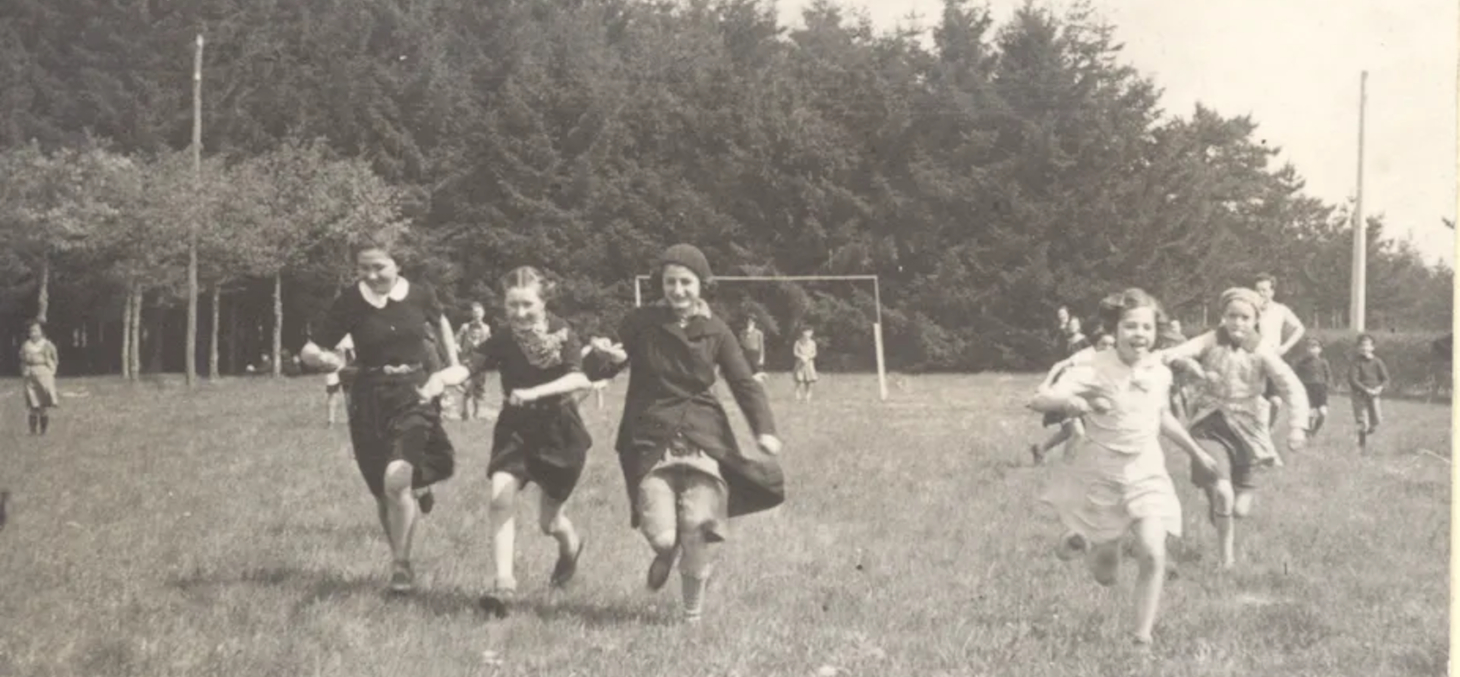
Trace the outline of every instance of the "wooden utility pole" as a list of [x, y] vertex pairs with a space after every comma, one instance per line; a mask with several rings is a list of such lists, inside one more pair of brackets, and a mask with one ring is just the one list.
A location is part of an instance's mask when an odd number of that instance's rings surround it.
[[1350, 324], [1352, 332], [1365, 332], [1367, 230], [1363, 209], [1364, 135], [1367, 71], [1363, 71], [1361, 75], [1358, 148], [1357, 184], [1353, 227], [1354, 231], [1352, 265]]
[[[199, 208], [195, 213], [190, 228], [188, 250], [188, 292], [186, 354], [186, 383], [189, 388], [194, 388], [197, 377], [197, 346], [199, 285], [198, 278], [198, 232], [200, 228], [199, 221], [203, 216]], [[201, 171], [201, 89], [204, 40], [203, 35], [197, 34], [193, 78], [193, 123], [192, 144], [195, 194], [195, 208], [201, 199], [202, 182]]]

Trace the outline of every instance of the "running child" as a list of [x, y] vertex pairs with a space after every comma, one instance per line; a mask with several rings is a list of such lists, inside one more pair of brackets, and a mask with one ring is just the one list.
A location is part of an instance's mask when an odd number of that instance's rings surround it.
[[[663, 300], [631, 311], [618, 330], [619, 346], [598, 338], [585, 366], [591, 379], [607, 378], [628, 367], [630, 376], [617, 443], [631, 506], [631, 525], [641, 530], [655, 554], [646, 578], [651, 591], [664, 587], [679, 556], [685, 621], [696, 622], [702, 617], [703, 599], [717, 544], [728, 538], [728, 519], [780, 506], [785, 497], [782, 470], [775, 456], [782, 448], [764, 389], [752, 372], [734, 331], [712, 313], [700, 294], [714, 283], [705, 254], [688, 244], [669, 247], [658, 260], [651, 288], [661, 290]], [[718, 367], [756, 438], [757, 449], [740, 449], [726, 412], [715, 395]]]
[[392, 570], [388, 590], [398, 594], [415, 590], [415, 577], [410, 558], [413, 536], [419, 515], [431, 512], [435, 500], [430, 487], [453, 476], [455, 468], [455, 451], [441, 424], [439, 373], [429, 373], [429, 364], [438, 358], [431, 354], [431, 326], [447, 345], [447, 366], [456, 363], [451, 327], [431, 286], [412, 283], [402, 276], [389, 242], [365, 243], [354, 248], [359, 282], [342, 290], [330, 306], [313, 337], [300, 351], [301, 361], [313, 368], [335, 371], [344, 367], [344, 360], [334, 352], [321, 349], [314, 340], [333, 347], [349, 335], [356, 348], [359, 368], [348, 399], [348, 422], [357, 465], [368, 489], [376, 500], [377, 514], [388, 539], [392, 557]]
[[1366, 446], [1368, 438], [1376, 432], [1381, 422], [1380, 396], [1390, 381], [1390, 375], [1385, 362], [1374, 354], [1375, 339], [1367, 333], [1359, 336], [1357, 342], [1357, 354], [1350, 368], [1348, 381], [1351, 389], [1351, 398], [1361, 447]]
[[1142, 646], [1150, 643], [1166, 572], [1166, 539], [1182, 533], [1181, 506], [1158, 439], [1164, 434], [1173, 440], [1190, 456], [1193, 467], [1213, 470], [1216, 462], [1184, 431], [1168, 410], [1172, 373], [1153, 352], [1162, 312], [1157, 301], [1140, 289], [1129, 289], [1102, 305], [1102, 325], [1115, 336], [1115, 349], [1093, 354], [1086, 362], [1070, 367], [1056, 384], [1042, 389], [1029, 405], [1037, 410], [1086, 419], [1086, 435], [1078, 439], [1073, 462], [1059, 465], [1042, 500], [1055, 508], [1066, 530], [1059, 549], [1062, 560], [1083, 552], [1094, 579], [1103, 586], [1113, 585], [1119, 573], [1121, 538], [1134, 531], [1139, 571], [1136, 584], [1134, 641]]
[[813, 387], [818, 378], [815, 362], [817, 355], [817, 346], [812, 328], [808, 327], [802, 330], [798, 339], [793, 346], [793, 354], [795, 361], [793, 375], [796, 385], [796, 399], [800, 402], [803, 398], [807, 402], [811, 401]]
[[[1042, 464], [1051, 450], [1067, 442], [1072, 438], [1083, 435], [1083, 424], [1078, 417], [1067, 417], [1057, 412], [1043, 414], [1043, 427], [1058, 425], [1056, 433], [1041, 443], [1031, 445], [1030, 452], [1036, 465]], [[1040, 388], [1048, 388], [1054, 385], [1068, 368], [1088, 362], [1094, 354], [1110, 349], [1114, 344], [1114, 337], [1101, 331], [1098, 322], [1093, 333], [1096, 343], [1092, 345], [1082, 337], [1083, 347], [1064, 360], [1052, 366]], [[1073, 318], [1070, 323], [1077, 323]]]
[[1308, 438], [1315, 437], [1325, 422], [1328, 411], [1328, 390], [1333, 381], [1332, 369], [1327, 359], [1322, 356], [1323, 347], [1321, 340], [1315, 337], [1309, 337], [1306, 341], [1306, 354], [1297, 360], [1293, 367], [1303, 385], [1309, 404]]
[[1256, 485], [1254, 474], [1256, 468], [1281, 464], [1268, 427], [1268, 401], [1264, 396], [1268, 383], [1273, 383], [1290, 410], [1289, 449], [1300, 450], [1306, 441], [1307, 399], [1297, 375], [1274, 350], [1261, 344], [1257, 335], [1258, 316], [1264, 300], [1257, 292], [1244, 288], [1231, 288], [1222, 293], [1218, 303], [1223, 310], [1220, 327], [1160, 353], [1166, 364], [1190, 371], [1201, 378], [1192, 407], [1190, 433], [1193, 438], [1221, 448], [1227, 465], [1213, 473], [1193, 465], [1192, 482], [1204, 490], [1209, 502], [1209, 519], [1217, 529], [1222, 567], [1235, 566], [1233, 517], [1243, 518], [1250, 514]]
[[531, 482], [540, 486], [539, 528], [557, 541], [558, 557], [548, 583], [561, 588], [574, 578], [585, 542], [567, 516], [564, 508], [581, 476], [592, 441], [579, 412], [575, 394], [592, 386], [582, 370], [582, 347], [576, 334], [568, 324], [547, 310], [546, 305], [554, 296], [555, 284], [535, 267], [518, 267], [507, 274], [500, 282], [510, 330], [487, 337], [469, 356], [470, 364], [443, 373], [443, 386], [454, 385], [493, 368], [499, 370], [504, 403], [495, 425], [492, 451], [487, 471], [491, 484], [490, 518], [492, 527], [495, 571], [493, 590], [480, 601], [489, 610], [503, 616], [518, 587], [514, 572], [515, 542], [515, 518], [518, 494]]

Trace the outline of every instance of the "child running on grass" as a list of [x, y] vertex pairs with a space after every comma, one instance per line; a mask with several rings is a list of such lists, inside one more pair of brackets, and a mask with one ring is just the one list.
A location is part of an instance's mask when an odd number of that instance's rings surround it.
[[443, 385], [452, 386], [493, 368], [499, 369], [504, 405], [495, 425], [492, 451], [487, 471], [491, 484], [490, 518], [492, 526], [495, 570], [494, 589], [480, 600], [483, 607], [502, 617], [518, 588], [513, 568], [515, 553], [515, 518], [518, 494], [529, 483], [536, 483], [542, 490], [538, 521], [541, 531], [557, 540], [558, 558], [549, 580], [551, 587], [563, 587], [574, 577], [585, 542], [563, 510], [584, 469], [592, 440], [578, 411], [576, 393], [592, 386], [582, 370], [582, 347], [572, 327], [545, 309], [556, 288], [537, 268], [520, 267], [508, 273], [501, 282], [510, 331], [494, 334], [475, 347], [469, 357], [471, 366], [453, 370], [443, 378]]
[[1376, 432], [1381, 422], [1380, 396], [1390, 381], [1389, 371], [1384, 361], [1374, 354], [1375, 339], [1370, 334], [1361, 334], [1357, 341], [1357, 354], [1349, 370], [1349, 383], [1354, 414], [1359, 436], [1360, 448], [1366, 446], [1368, 438]]
[[1309, 438], [1315, 437], [1325, 422], [1328, 411], [1328, 390], [1334, 379], [1329, 361], [1322, 356], [1323, 347], [1321, 341], [1316, 336], [1306, 339], [1307, 353], [1294, 364], [1294, 370], [1302, 383], [1309, 402], [1309, 417], [1308, 434]]
[[[650, 287], [662, 291], [662, 301], [631, 311], [617, 332], [621, 346], [597, 338], [585, 369], [593, 380], [609, 377], [627, 367], [630, 375], [617, 444], [630, 500], [632, 526], [640, 529], [655, 553], [647, 577], [650, 590], [664, 587], [677, 557], [682, 557], [680, 567], [685, 621], [699, 622], [716, 545], [728, 537], [728, 519], [770, 509], [784, 502], [784, 478], [777, 458], [781, 445], [763, 387], [755, 378], [734, 332], [721, 319], [714, 317], [700, 293], [714, 283], [705, 254], [689, 244], [668, 247], [660, 259]], [[714, 391], [719, 369], [756, 438], [757, 449], [742, 449]]]
[[1222, 448], [1227, 466], [1213, 473], [1193, 465], [1192, 482], [1205, 491], [1209, 502], [1209, 518], [1217, 529], [1222, 566], [1229, 567], [1235, 565], [1233, 517], [1245, 517], [1251, 513], [1256, 468], [1281, 464], [1268, 427], [1268, 401], [1264, 396], [1269, 381], [1274, 384], [1290, 412], [1289, 448], [1295, 450], [1303, 448], [1307, 435], [1308, 402], [1298, 377], [1274, 350], [1261, 344], [1257, 335], [1258, 315], [1264, 299], [1254, 290], [1233, 287], [1222, 293], [1218, 304], [1223, 310], [1221, 327], [1162, 352], [1164, 362], [1200, 376], [1189, 429], [1193, 438]]
[[1077, 440], [1078, 450], [1072, 462], [1059, 465], [1042, 499], [1055, 508], [1066, 530], [1059, 551], [1063, 560], [1083, 551], [1096, 582], [1113, 586], [1119, 571], [1121, 538], [1128, 532], [1135, 531], [1139, 569], [1136, 585], [1134, 641], [1142, 646], [1150, 644], [1166, 570], [1166, 537], [1182, 534], [1181, 507], [1158, 439], [1164, 433], [1191, 456], [1192, 466], [1212, 471], [1216, 463], [1180, 426], [1168, 409], [1173, 374], [1153, 352], [1162, 312], [1157, 301], [1140, 289], [1129, 289], [1102, 304], [1102, 323], [1115, 339], [1114, 350], [1103, 351], [1068, 369], [1058, 383], [1042, 389], [1030, 404], [1036, 410], [1086, 418], [1086, 434]]
[[[1079, 344], [1071, 343], [1071, 347], [1081, 345], [1069, 358], [1058, 363], [1051, 368], [1040, 388], [1052, 387], [1069, 368], [1088, 362], [1095, 354], [1112, 348], [1114, 344], [1114, 337], [1102, 331], [1097, 322], [1092, 330], [1093, 346], [1082, 334]], [[1042, 464], [1050, 451], [1067, 442], [1073, 437], [1083, 436], [1083, 425], [1079, 417], [1071, 417], [1056, 412], [1043, 414], [1043, 427], [1058, 425], [1056, 433], [1041, 443], [1031, 445], [1030, 452], [1036, 465]], [[1079, 327], [1078, 318], [1072, 318], [1069, 325]]]

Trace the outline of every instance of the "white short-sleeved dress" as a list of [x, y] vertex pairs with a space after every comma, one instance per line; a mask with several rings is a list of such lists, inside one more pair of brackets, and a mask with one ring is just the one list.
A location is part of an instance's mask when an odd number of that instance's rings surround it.
[[1173, 374], [1157, 357], [1149, 356], [1134, 365], [1125, 364], [1114, 349], [1094, 354], [1089, 360], [1070, 368], [1050, 390], [1061, 395], [1104, 396], [1113, 404], [1110, 411], [1085, 415], [1085, 436], [1075, 441], [1075, 452], [1066, 463], [1056, 466], [1041, 500], [1053, 507], [1066, 528], [1097, 544], [1119, 539], [1137, 519], [1160, 519], [1169, 534], [1180, 537], [1182, 528], [1181, 507], [1159, 443], [1161, 414], [1168, 406]]

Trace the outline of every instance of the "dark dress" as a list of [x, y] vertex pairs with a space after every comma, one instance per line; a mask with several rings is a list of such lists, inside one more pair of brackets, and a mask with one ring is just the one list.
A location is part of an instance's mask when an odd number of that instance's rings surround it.
[[604, 355], [594, 352], [585, 359], [585, 370], [591, 381], [606, 379], [632, 366], [616, 447], [625, 478], [631, 511], [631, 526], [637, 528], [641, 520], [637, 498], [640, 483], [663, 457], [675, 438], [701, 450], [718, 462], [728, 490], [728, 516], [734, 517], [767, 510], [785, 502], [784, 476], [777, 460], [754, 445], [742, 450], [738, 445], [727, 414], [713, 391], [718, 366], [755, 435], [775, 434], [775, 425], [762, 384], [755, 380], [735, 334], [721, 319], [695, 316], [681, 329], [672, 310], [660, 304], [634, 309], [622, 322], [617, 335], [630, 359], [616, 366]]
[[561, 335], [560, 345], [546, 367], [533, 365], [511, 331], [496, 333], [472, 350], [469, 367], [474, 375], [494, 367], [499, 370], [503, 395], [503, 407], [494, 428], [493, 445], [487, 473], [507, 472], [523, 481], [538, 483], [546, 496], [564, 502], [571, 494], [581, 476], [592, 440], [571, 394], [554, 395], [523, 406], [509, 406], [506, 397], [511, 391], [539, 386], [582, 370], [581, 342], [568, 324], [556, 317], [548, 315], [548, 335]]
[[[357, 464], [368, 487], [376, 497], [384, 494], [384, 470], [393, 460], [405, 460], [413, 466], [413, 487], [425, 487], [451, 477], [455, 467], [454, 450], [442, 426], [439, 400], [422, 404], [417, 389], [429, 378], [431, 365], [439, 360], [429, 352], [433, 343], [427, 327], [439, 325], [443, 313], [434, 291], [427, 285], [401, 282], [382, 307], [377, 308], [367, 301], [359, 285], [348, 286], [335, 299], [315, 333], [316, 343], [335, 346], [347, 334], [351, 335], [356, 351], [355, 373], [348, 402], [349, 426]], [[400, 285], [405, 284], [405, 294], [399, 294]]]

